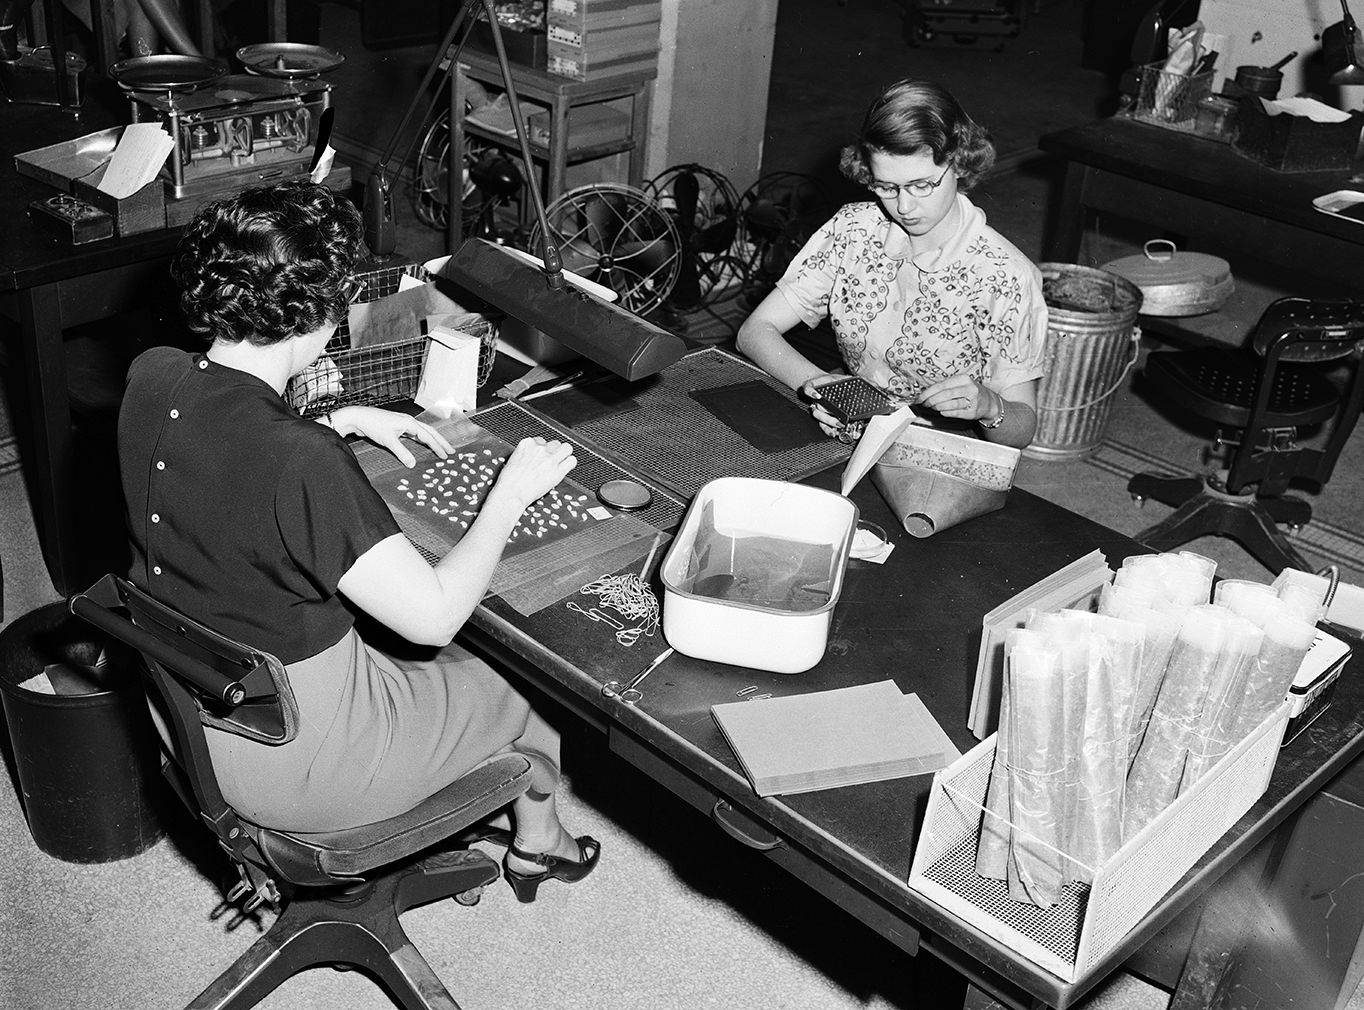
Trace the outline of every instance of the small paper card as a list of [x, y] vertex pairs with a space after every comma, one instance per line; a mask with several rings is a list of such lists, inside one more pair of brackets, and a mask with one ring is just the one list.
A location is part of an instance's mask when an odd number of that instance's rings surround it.
[[173, 139], [156, 123], [134, 123], [127, 126], [109, 161], [108, 167], [98, 185], [98, 190], [117, 199], [126, 199], [154, 180], [174, 146]]
[[454, 412], [469, 413], [476, 405], [478, 367], [481, 341], [478, 337], [442, 326], [435, 326], [430, 330], [426, 356], [414, 400], [417, 405], [441, 418], [450, 418]]

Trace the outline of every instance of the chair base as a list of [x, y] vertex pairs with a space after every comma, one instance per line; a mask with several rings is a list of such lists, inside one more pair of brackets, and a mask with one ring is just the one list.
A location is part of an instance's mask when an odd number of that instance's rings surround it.
[[483, 888], [499, 878], [498, 864], [479, 850], [439, 852], [373, 881], [348, 890], [304, 891], [289, 901], [270, 929], [190, 1004], [187, 1010], [247, 1010], [292, 976], [310, 968], [325, 965], [363, 970], [375, 978], [403, 1010], [459, 1010], [458, 1005], [400, 926], [397, 915], [411, 907], [450, 896], [472, 905]]
[[1298, 499], [1286, 497], [1258, 498], [1252, 491], [1233, 495], [1216, 487], [1209, 478], [1171, 478], [1139, 473], [1128, 484], [1128, 492], [1138, 498], [1151, 498], [1173, 506], [1177, 510], [1162, 522], [1138, 532], [1133, 538], [1155, 550], [1167, 552], [1205, 535], [1220, 535], [1234, 540], [1276, 575], [1286, 567], [1310, 571], [1310, 566], [1278, 527], [1279, 522], [1301, 527], [1311, 519], [1310, 505]]

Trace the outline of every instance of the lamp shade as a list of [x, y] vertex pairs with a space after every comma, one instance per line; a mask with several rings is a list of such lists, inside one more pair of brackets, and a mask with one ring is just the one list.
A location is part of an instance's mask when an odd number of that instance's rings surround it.
[[500, 245], [475, 237], [464, 242], [433, 279], [434, 285], [459, 303], [474, 309], [473, 301], [481, 302], [532, 327], [627, 380], [635, 381], [655, 374], [690, 351], [688, 342], [623, 308], [606, 301], [571, 283], [551, 286], [548, 274]]

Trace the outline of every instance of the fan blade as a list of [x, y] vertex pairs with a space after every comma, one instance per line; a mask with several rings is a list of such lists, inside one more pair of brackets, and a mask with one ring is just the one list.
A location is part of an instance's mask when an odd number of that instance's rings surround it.
[[662, 238], [620, 243], [612, 257], [613, 264], [648, 278], [666, 274], [668, 266], [679, 252], [672, 242]]
[[602, 257], [596, 249], [582, 242], [570, 242], [559, 247], [559, 251], [563, 268], [584, 276], [588, 275], [592, 272], [598, 270]]
[[675, 180], [673, 190], [677, 211], [677, 225], [685, 246], [689, 244], [694, 228], [700, 190], [699, 181], [693, 172], [683, 172]]
[[699, 306], [701, 302], [701, 292], [697, 266], [694, 255], [688, 253], [682, 257], [677, 278], [667, 299], [678, 309], [691, 309]]
[[701, 229], [693, 245], [696, 250], [703, 253], [716, 254], [726, 251], [733, 243], [737, 233], [737, 220], [731, 216]]
[[625, 202], [623, 197], [615, 193], [594, 193], [577, 205], [584, 224], [584, 228], [594, 246], [598, 248], [610, 248], [619, 236], [627, 220]]

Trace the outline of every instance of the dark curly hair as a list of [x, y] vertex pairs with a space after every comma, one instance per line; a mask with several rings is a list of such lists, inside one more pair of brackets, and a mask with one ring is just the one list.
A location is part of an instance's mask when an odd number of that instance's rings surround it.
[[948, 91], [935, 83], [905, 78], [886, 88], [869, 106], [856, 142], [843, 148], [840, 157], [840, 171], [850, 180], [864, 186], [870, 183], [870, 156], [875, 152], [898, 156], [912, 155], [927, 149], [937, 165], [951, 165], [956, 174], [958, 188], [964, 192], [970, 190], [994, 163], [995, 151], [989, 133], [972, 120]]
[[181, 290], [180, 302], [191, 330], [212, 340], [269, 345], [344, 319], [352, 287], [352, 274], [362, 248], [361, 218], [351, 203], [326, 187], [301, 180], [242, 191], [206, 206], [190, 223], [179, 243], [170, 271]]

